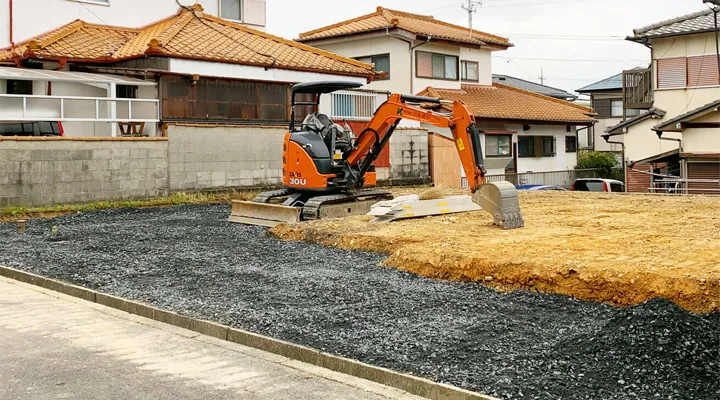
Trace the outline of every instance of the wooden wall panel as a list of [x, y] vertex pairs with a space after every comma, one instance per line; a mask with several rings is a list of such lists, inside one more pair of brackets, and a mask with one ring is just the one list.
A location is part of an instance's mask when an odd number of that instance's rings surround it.
[[453, 140], [437, 134], [430, 133], [428, 139], [429, 153], [430, 173], [433, 183], [437, 186], [456, 188], [462, 188], [460, 169], [461, 171], [461, 164], [459, 156]]
[[632, 170], [651, 172], [651, 168], [652, 168], [650, 164], [636, 164], [632, 169], [628, 168], [626, 188], [627, 192], [636, 193], [647, 193], [651, 185], [651, 176], [640, 172], [636, 172]]

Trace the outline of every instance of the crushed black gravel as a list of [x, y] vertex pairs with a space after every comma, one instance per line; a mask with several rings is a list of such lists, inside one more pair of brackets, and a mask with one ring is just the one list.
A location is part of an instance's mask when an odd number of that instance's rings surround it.
[[[127, 298], [149, 302], [153, 305], [301, 344], [384, 367], [429, 378], [506, 399], [720, 399], [720, 315], [691, 315], [668, 301], [656, 300], [628, 309], [577, 301], [566, 297], [519, 292], [503, 295], [478, 285], [432, 281], [393, 269], [376, 266], [385, 257], [377, 254], [333, 249], [303, 243], [283, 242], [265, 235], [265, 229], [226, 223], [230, 207], [222, 205], [102, 211], [29, 222], [27, 234], [17, 235], [14, 224], [0, 224], [0, 263]], [[58, 226], [57, 234], [51, 234], [52, 225]]]

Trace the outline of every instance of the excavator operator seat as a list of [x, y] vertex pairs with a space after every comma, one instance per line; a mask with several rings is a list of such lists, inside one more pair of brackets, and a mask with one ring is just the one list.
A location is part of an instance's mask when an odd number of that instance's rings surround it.
[[332, 121], [330, 119], [327, 115], [316, 112], [306, 115], [302, 125], [302, 131], [311, 131], [317, 133], [321, 133], [327, 129], [328, 127], [332, 125]]

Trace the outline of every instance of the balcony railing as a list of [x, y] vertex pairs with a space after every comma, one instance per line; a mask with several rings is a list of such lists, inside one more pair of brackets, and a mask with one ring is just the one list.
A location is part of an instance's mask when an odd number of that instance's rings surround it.
[[649, 109], [653, 106], [654, 98], [652, 69], [639, 69], [624, 71], [622, 76], [623, 84], [623, 91], [624, 107], [627, 109]]
[[73, 122], [144, 122], [148, 123], [159, 122], [159, 99], [137, 99], [66, 96], [26, 95], [14, 95], [0, 94], [0, 121], [50, 121]]

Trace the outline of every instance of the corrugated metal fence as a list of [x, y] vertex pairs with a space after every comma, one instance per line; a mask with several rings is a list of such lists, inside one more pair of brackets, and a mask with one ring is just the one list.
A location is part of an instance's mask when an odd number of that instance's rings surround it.
[[[569, 189], [576, 179], [587, 178], [594, 178], [598, 177], [596, 169], [582, 169], [580, 170], [571, 170], [525, 173], [512, 174], [490, 175], [486, 175], [486, 181], [491, 182], [508, 181], [517, 186], [522, 185], [552, 185], [561, 186]], [[467, 180], [463, 177], [463, 187], [467, 189], [468, 185]]]

